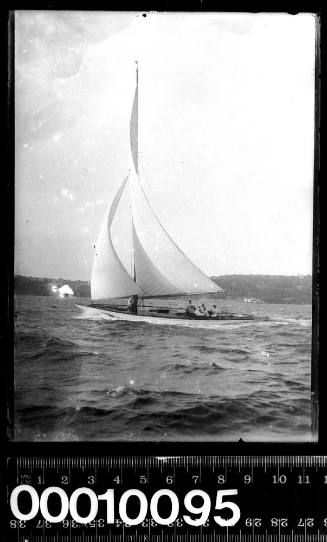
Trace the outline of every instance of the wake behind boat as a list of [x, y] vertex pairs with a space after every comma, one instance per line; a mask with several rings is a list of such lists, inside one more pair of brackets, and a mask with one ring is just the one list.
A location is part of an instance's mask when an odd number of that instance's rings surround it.
[[[269, 318], [257, 318], [252, 315], [238, 314], [203, 308], [199, 310], [194, 307], [188, 307], [185, 311], [179, 308], [159, 307], [144, 304], [146, 299], [161, 299], [182, 296], [202, 296], [223, 293], [222, 288], [202, 272], [180, 249], [169, 235], [153, 210], [142, 186], [138, 166], [138, 66], [136, 72], [136, 86], [130, 124], [130, 134], [131, 152], [129, 173], [120, 186], [104, 218], [97, 242], [93, 263], [91, 281], [91, 308], [105, 313], [114, 318], [132, 321], [144, 321], [153, 322], [159, 320], [163, 323], [181, 322], [197, 320], [215, 322], [223, 320], [264, 320]], [[112, 236], [112, 227], [120, 208], [122, 199], [128, 197], [130, 218], [127, 246], [130, 246], [128, 266], [122, 262]]]

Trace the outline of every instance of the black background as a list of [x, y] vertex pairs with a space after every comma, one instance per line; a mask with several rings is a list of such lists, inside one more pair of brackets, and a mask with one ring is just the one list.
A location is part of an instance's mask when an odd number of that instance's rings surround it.
[[[327, 455], [327, 374], [326, 337], [327, 333], [326, 304], [326, 264], [322, 256], [326, 249], [325, 224], [326, 220], [325, 201], [325, 188], [327, 180], [325, 135], [326, 121], [326, 51], [325, 47], [326, 13], [322, 6], [307, 4], [276, 3], [262, 6], [250, 4], [220, 3], [218, 11], [281, 12], [295, 13], [305, 11], [318, 13], [321, 25], [321, 46], [317, 53], [315, 165], [313, 264], [313, 357], [318, 363], [313, 362], [312, 376], [317, 382], [319, 408], [318, 423], [318, 443], [289, 443], [203, 442], [199, 443], [137, 442], [133, 443], [107, 442], [96, 443], [80, 442], [65, 443], [23, 442], [12, 442], [13, 400], [13, 325], [14, 241], [14, 91], [13, 58], [14, 35], [12, 10], [19, 9], [91, 9], [87, 2], [79, 2], [73, 5], [72, 1], [62, 2], [27, 2], [17, 1], [1, 6], [1, 105], [2, 115], [0, 125], [3, 132], [0, 193], [1, 215], [1, 232], [0, 285], [1, 307], [0, 347], [1, 359], [0, 395], [1, 445], [0, 455], [1, 469], [1, 490], [0, 523], [4, 524], [8, 510], [6, 489], [7, 467], [7, 458], [14, 456], [97, 456], [154, 455], [158, 456], [195, 455]], [[103, 5], [98, 1], [92, 1], [92, 10], [122, 10], [145, 11], [149, 10], [178, 11], [217, 11], [217, 3], [212, 1], [172, 2], [168, 0], [136, 2], [130, 2], [114, 0]]]

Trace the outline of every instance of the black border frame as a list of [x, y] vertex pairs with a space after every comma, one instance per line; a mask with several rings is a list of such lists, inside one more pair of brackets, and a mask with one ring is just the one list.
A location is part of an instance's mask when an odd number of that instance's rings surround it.
[[[323, 45], [325, 26], [325, 12], [321, 6], [276, 4], [262, 8], [250, 5], [233, 9], [226, 3], [217, 8], [212, 0], [198, 0], [187, 3], [181, 0], [174, 3], [169, 0], [157, 0], [153, 2], [111, 2], [109, 6], [102, 6], [95, 2], [91, 9], [86, 5], [73, 6], [71, 2], [47, 2], [44, 6], [39, 2], [30, 2], [31, 6], [23, 6], [24, 2], [18, 2], [1, 10], [3, 15], [1, 19], [3, 44], [2, 50], [6, 53], [3, 64], [3, 83], [2, 104], [7, 122], [1, 126], [4, 132], [6, 173], [0, 186], [2, 210], [1, 217], [2, 244], [5, 260], [1, 266], [1, 280], [0, 287], [2, 308], [0, 333], [3, 373], [0, 383], [0, 410], [1, 430], [0, 441], [1, 445], [0, 460], [1, 471], [5, 480], [6, 458], [12, 456], [38, 456], [155, 455], [320, 455], [327, 455], [327, 419], [326, 415], [327, 397], [324, 384], [326, 373], [325, 339], [323, 325], [326, 321], [324, 274], [324, 265], [321, 257], [323, 217], [320, 212], [322, 207], [324, 166], [323, 161], [324, 125], [326, 113], [323, 91], [324, 85], [325, 51]], [[313, 359], [317, 359], [317, 364], [312, 363], [311, 379], [316, 385], [313, 395], [313, 403], [318, 407], [313, 409], [313, 430], [317, 428], [318, 442], [208, 442], [21, 442], [11, 441], [13, 429], [10, 422], [13, 421], [13, 366], [14, 274], [13, 268], [14, 254], [14, 186], [15, 164], [14, 141], [14, 78], [13, 73], [14, 51], [14, 22], [13, 12], [22, 9], [64, 10], [145, 11], [240, 12], [286, 12], [290, 13], [309, 12], [317, 15], [319, 29], [317, 33], [321, 40], [316, 49], [315, 133], [313, 253], [313, 325], [312, 348]]]

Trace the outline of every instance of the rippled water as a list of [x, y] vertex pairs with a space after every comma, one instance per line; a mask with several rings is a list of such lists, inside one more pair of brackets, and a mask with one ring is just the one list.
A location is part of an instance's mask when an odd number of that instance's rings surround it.
[[[173, 326], [123, 322], [111, 319], [107, 316], [78, 308], [75, 303], [82, 300], [17, 295], [15, 375], [15, 440], [97, 441], [106, 440], [197, 440], [223, 441], [248, 440], [310, 440], [311, 310], [310, 305], [252, 305], [228, 301], [218, 301], [219, 308], [239, 312], [271, 316], [270, 322], [221, 322], [211, 325], [207, 322], [191, 322], [183, 326]], [[183, 306], [183, 300], [168, 302], [173, 306]]]

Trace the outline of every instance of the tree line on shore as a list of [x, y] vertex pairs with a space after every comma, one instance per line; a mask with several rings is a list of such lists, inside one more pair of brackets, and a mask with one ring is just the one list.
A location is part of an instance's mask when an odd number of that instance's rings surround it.
[[[276, 275], [224, 275], [222, 276], [215, 276], [211, 278], [223, 288], [224, 292], [220, 297], [228, 299], [253, 298], [260, 300], [267, 303], [297, 303], [302, 304], [311, 303], [312, 297], [312, 279], [311, 275], [298, 275], [294, 276]], [[19, 275], [15, 275], [15, 294], [20, 295], [29, 295], [48, 296], [53, 295], [52, 287], [56, 285], [60, 287], [65, 284], [69, 285], [73, 289], [75, 297], [90, 297], [90, 281], [85, 281], [77, 280], [29, 277]]]
[[225, 275], [223, 276], [215, 276], [211, 278], [220, 285], [224, 289], [226, 297], [237, 298], [254, 298], [269, 303], [311, 303], [312, 299], [312, 275], [297, 275], [293, 276], [279, 275]]

